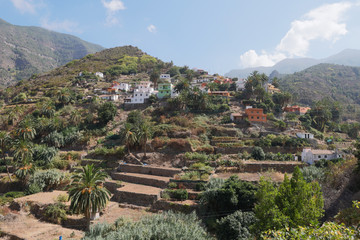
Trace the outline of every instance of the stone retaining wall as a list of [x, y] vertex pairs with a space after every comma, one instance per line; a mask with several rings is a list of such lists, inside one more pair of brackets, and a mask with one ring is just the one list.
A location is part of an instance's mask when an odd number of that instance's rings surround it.
[[180, 172], [183, 170], [179, 169], [163, 168], [147, 166], [138, 165], [130, 164], [122, 164], [118, 167], [118, 171], [121, 172], [125, 172], [136, 173], [153, 175], [160, 176], [168, 177], [172, 177], [176, 174], [182, 173]]
[[291, 173], [294, 171], [295, 167], [300, 167], [300, 168], [304, 166], [304, 164], [300, 162], [280, 162], [268, 163], [264, 163], [258, 162], [260, 163], [245, 163], [239, 167], [224, 167], [216, 169], [216, 172], [232, 172], [236, 173], [243, 172], [254, 173], [267, 171], [272, 169], [279, 172], [286, 173]]
[[[229, 148], [223, 147], [214, 147], [215, 149], [215, 153], [228, 154], [235, 154], [246, 151], [251, 154], [253, 147], [227, 147]], [[263, 148], [264, 152], [268, 152], [279, 153], [277, 152], [284, 153], [288, 153], [295, 154], [302, 151], [302, 148], [295, 148], [277, 147], [265, 147]]]
[[192, 204], [192, 205], [184, 203], [173, 202], [164, 200], [157, 200], [153, 205], [151, 209], [154, 210], [158, 210], [169, 211], [169, 210], [182, 212], [185, 213], [190, 213], [194, 211], [197, 211], [198, 207], [198, 205], [196, 204]]

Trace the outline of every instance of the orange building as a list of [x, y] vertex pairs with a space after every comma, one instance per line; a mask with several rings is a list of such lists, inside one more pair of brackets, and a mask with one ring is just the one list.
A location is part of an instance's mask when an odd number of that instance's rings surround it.
[[219, 96], [230, 97], [230, 93], [227, 91], [208, 91], [208, 95], [213, 96]]
[[263, 113], [263, 109], [259, 108], [249, 108], [245, 110], [245, 114], [246, 114], [249, 121], [252, 122], [252, 121], [257, 122], [267, 122], [267, 115]]
[[284, 111], [286, 112], [290, 112], [295, 113], [301, 115], [303, 115], [308, 111], [312, 109], [309, 107], [302, 107], [295, 105], [293, 106], [289, 106], [285, 107]]
[[263, 109], [259, 108], [247, 108], [245, 111], [245, 113], [233, 113], [230, 115], [230, 119], [234, 122], [237, 122], [243, 120], [247, 118], [250, 122], [267, 122], [267, 115], [263, 113]]

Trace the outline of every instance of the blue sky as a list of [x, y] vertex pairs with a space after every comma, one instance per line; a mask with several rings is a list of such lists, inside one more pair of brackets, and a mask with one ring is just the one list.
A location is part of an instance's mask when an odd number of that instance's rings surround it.
[[250, 1], [234, 0], [80, 0], [0, 0], [0, 18], [13, 24], [27, 26], [40, 26], [55, 31], [72, 34], [90, 42], [96, 43], [108, 48], [126, 45], [136, 46], [149, 54], [166, 61], [172, 61], [177, 65], [187, 65], [193, 67], [206, 69], [213, 73], [223, 74], [232, 69], [257, 66], [270, 66], [287, 57], [306, 57], [323, 58], [347, 48], [359, 49], [360, 35], [360, 6], [358, 1], [304, 0], [300, 1], [278, 0], [256, 0]]

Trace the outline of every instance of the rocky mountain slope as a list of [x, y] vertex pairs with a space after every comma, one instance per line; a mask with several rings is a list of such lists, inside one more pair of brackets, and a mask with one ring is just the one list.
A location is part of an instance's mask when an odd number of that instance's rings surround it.
[[51, 31], [38, 27], [33, 27], [15, 26], [0, 19], [0, 85], [4, 86], [9, 85], [23, 79], [29, 78], [32, 74], [36, 74], [48, 71], [64, 64], [72, 60], [81, 58], [90, 53], [94, 53], [104, 49], [101, 46], [84, 41], [74, 36]]

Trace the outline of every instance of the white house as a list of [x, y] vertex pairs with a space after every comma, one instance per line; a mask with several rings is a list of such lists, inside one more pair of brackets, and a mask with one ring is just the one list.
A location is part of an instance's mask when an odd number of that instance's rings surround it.
[[151, 82], [147, 81], [142, 81], [136, 84], [136, 88], [133, 93], [132, 96], [126, 99], [125, 98], [125, 103], [130, 104], [141, 104], [145, 103], [148, 98], [153, 94], [156, 94], [156, 92], [152, 86], [151, 88]]
[[121, 83], [115, 82], [114, 81], [110, 89], [114, 89], [116, 91], [123, 90], [121, 91], [126, 91], [126, 92], [130, 90], [130, 85], [131, 84], [127, 83], [119, 82]]
[[150, 92], [151, 91], [146, 91], [135, 89], [133, 95], [125, 100], [125, 103], [132, 104], [142, 104], [146, 102], [146, 98], [147, 100], [151, 95], [155, 93], [154, 91]]
[[99, 97], [104, 100], [114, 101], [118, 101], [119, 99], [119, 95], [112, 94], [110, 95], [100, 95]]
[[343, 157], [343, 154], [337, 150], [322, 150], [318, 149], [304, 148], [301, 155], [302, 161], [307, 163], [309, 164], [313, 164], [318, 161], [322, 159], [329, 160], [335, 159]]
[[170, 74], [161, 74], [160, 76], [160, 80], [166, 79], [169, 80], [171, 79]]
[[314, 135], [310, 133], [303, 132], [300, 132], [296, 133], [296, 135], [298, 138], [309, 139], [313, 139], [314, 137]]
[[141, 90], [153, 92], [154, 90], [153, 86], [152, 88], [151, 85], [152, 83], [149, 81], [141, 81], [137, 83], [136, 84], [135, 88], [139, 90]]
[[96, 71], [95, 76], [101, 77], [99, 78], [104, 78], [104, 74], [101, 72], [97, 72]]

